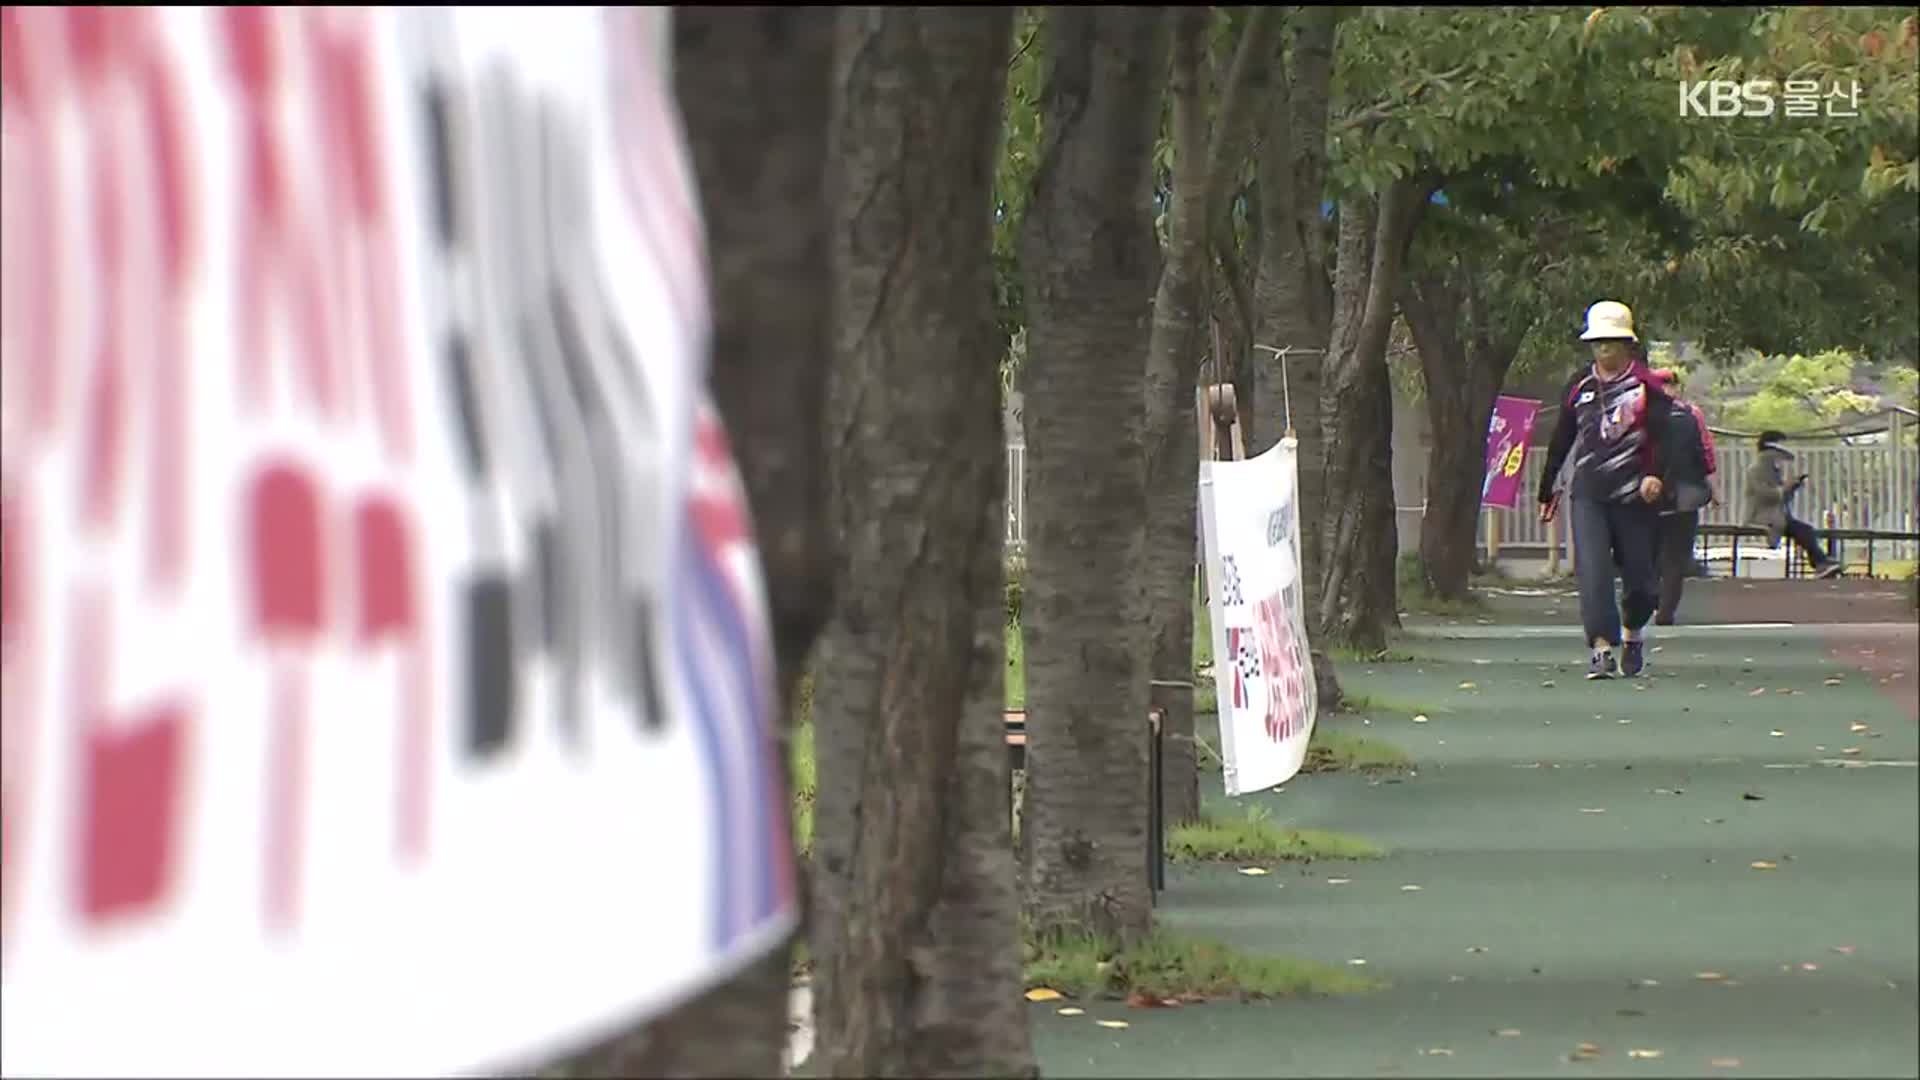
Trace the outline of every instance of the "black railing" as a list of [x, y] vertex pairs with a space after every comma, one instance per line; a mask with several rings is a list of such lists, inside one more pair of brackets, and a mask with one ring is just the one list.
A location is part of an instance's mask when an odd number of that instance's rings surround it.
[[[1836, 528], [1814, 528], [1814, 535], [1822, 542], [1828, 557], [1836, 561], [1844, 560], [1845, 544], [1865, 542], [1866, 548], [1866, 570], [1869, 577], [1873, 576], [1876, 564], [1876, 543], [1920, 543], [1920, 533], [1888, 530]], [[1740, 546], [1743, 539], [1758, 540], [1767, 547], [1768, 531], [1760, 526], [1719, 524], [1701, 524], [1698, 529], [1696, 541], [1696, 555], [1703, 555], [1707, 539], [1730, 539], [1732, 543], [1730, 576], [1739, 577]], [[1778, 542], [1787, 544], [1786, 576], [1792, 578], [1805, 576], [1810, 571], [1798, 546], [1783, 538]]]

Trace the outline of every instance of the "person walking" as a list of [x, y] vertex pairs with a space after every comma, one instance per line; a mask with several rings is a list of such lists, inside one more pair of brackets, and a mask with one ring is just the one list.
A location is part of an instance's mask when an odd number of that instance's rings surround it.
[[1836, 577], [1843, 569], [1838, 561], [1829, 559], [1819, 548], [1814, 530], [1809, 524], [1792, 516], [1790, 505], [1792, 499], [1809, 477], [1803, 470], [1791, 482], [1785, 478], [1794, 461], [1794, 455], [1783, 446], [1786, 436], [1776, 429], [1762, 432], [1757, 441], [1758, 456], [1745, 473], [1746, 524], [1766, 528], [1769, 548], [1777, 547], [1783, 535], [1793, 541], [1803, 552], [1819, 579]]
[[1660, 504], [1656, 561], [1659, 583], [1655, 625], [1674, 626], [1686, 578], [1692, 574], [1694, 563], [1693, 552], [1702, 507], [1719, 501], [1711, 483], [1717, 471], [1717, 452], [1704, 415], [1694, 403], [1679, 396], [1681, 376], [1674, 369], [1653, 370], [1653, 375], [1671, 401], [1665, 425], [1669, 440], [1667, 488]]
[[[1589, 308], [1581, 338], [1591, 348], [1592, 366], [1575, 374], [1565, 387], [1539, 490], [1540, 520], [1551, 523], [1560, 505], [1553, 482], [1578, 437], [1582, 451], [1574, 461], [1568, 499], [1584, 634], [1592, 652], [1586, 678], [1596, 680], [1640, 675], [1646, 666], [1645, 632], [1658, 604], [1656, 554], [1659, 523], [1656, 505], [1664, 494], [1670, 400], [1636, 350], [1638, 341], [1630, 308], [1616, 301], [1600, 301]], [[1616, 600], [1616, 564], [1625, 596]]]

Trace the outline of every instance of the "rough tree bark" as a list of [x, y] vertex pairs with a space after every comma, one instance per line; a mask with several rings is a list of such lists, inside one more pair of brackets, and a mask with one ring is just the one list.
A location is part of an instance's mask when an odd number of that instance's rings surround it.
[[[1256, 455], [1272, 447], [1284, 434], [1287, 422], [1283, 401], [1290, 396], [1294, 404], [1291, 417], [1299, 443], [1299, 516], [1302, 542], [1303, 590], [1311, 640], [1318, 635], [1313, 617], [1322, 564], [1318, 523], [1325, 518], [1323, 460], [1327, 433], [1322, 430], [1318, 402], [1332, 329], [1331, 263], [1322, 208], [1327, 166], [1327, 134], [1336, 36], [1345, 8], [1308, 6], [1297, 11], [1286, 77], [1278, 81], [1266, 112], [1264, 135], [1255, 164], [1259, 219], [1252, 344], [1297, 349], [1284, 361], [1268, 351], [1252, 349], [1250, 394], [1244, 414], [1248, 452]], [[1313, 641], [1312, 657], [1321, 709], [1337, 707], [1343, 696], [1333, 661]]]
[[1199, 81], [1203, 39], [1211, 11], [1203, 5], [1179, 9], [1173, 17], [1169, 92], [1174, 160], [1167, 255], [1154, 301], [1145, 380], [1146, 530], [1143, 571], [1148, 604], [1150, 703], [1162, 712], [1165, 737], [1165, 812], [1174, 823], [1192, 820], [1199, 815], [1199, 790], [1193, 743], [1192, 588], [1198, 450], [1193, 430], [1179, 418], [1192, 415], [1192, 393], [1202, 349], [1201, 292], [1206, 268], [1204, 236], [1207, 214], [1203, 101]]
[[1069, 928], [1131, 939], [1152, 925], [1147, 858], [1147, 678], [1144, 596], [1138, 580], [1146, 486], [1142, 438], [1147, 333], [1159, 251], [1152, 225], [1150, 158], [1165, 79], [1168, 17], [1164, 9], [1109, 6], [1049, 8], [1045, 39], [1051, 65], [1042, 99], [1044, 144], [1021, 234], [1029, 335], [1023, 386], [1028, 407], [1028, 583], [1024, 603], [1029, 739], [1022, 826], [1026, 911], [1037, 932]]
[[1021, 987], [1018, 911], [1008, 809], [1010, 774], [1003, 739], [1004, 678], [1002, 524], [1005, 478], [992, 280], [991, 200], [1012, 9], [858, 7], [839, 11], [835, 152], [837, 361], [831, 397], [835, 513], [848, 557], [839, 606], [817, 661], [814, 718], [819, 792], [815, 847], [816, 1071], [823, 1076], [1036, 1076]]
[[1476, 550], [1487, 431], [1495, 401], [1518, 351], [1518, 340], [1497, 330], [1470, 264], [1456, 262], [1406, 275], [1401, 286], [1401, 308], [1421, 362], [1432, 443], [1421, 544], [1426, 589], [1437, 598], [1463, 599], [1468, 595]]
[[1391, 384], [1385, 356], [1404, 257], [1421, 207], [1433, 188], [1425, 181], [1409, 178], [1393, 182], [1377, 200], [1358, 195], [1343, 199], [1339, 209], [1339, 245], [1334, 296], [1334, 323], [1318, 408], [1326, 441], [1323, 455], [1326, 489], [1344, 492], [1343, 498], [1327, 506], [1320, 520], [1322, 564], [1316, 623], [1324, 641], [1367, 651], [1385, 650], [1389, 630], [1398, 626], [1394, 575], [1397, 545], [1391, 464]]
[[[674, 11], [674, 76], [707, 228], [713, 314], [712, 376], [715, 397], [733, 440], [755, 524], [768, 589], [778, 666], [780, 739], [785, 742], [793, 692], [832, 603], [832, 556], [827, 518], [824, 413], [829, 350], [829, 258], [825, 188], [832, 54], [832, 22], [802, 8], [731, 9], [684, 7]], [[777, 1077], [785, 1044], [791, 958], [785, 943], [738, 976], [649, 1024], [610, 1039], [566, 1063], [576, 1077]]]
[[[1256, 167], [1260, 198], [1260, 250], [1254, 287], [1255, 344], [1296, 350], [1284, 364], [1284, 375], [1293, 404], [1292, 420], [1303, 451], [1300, 463], [1300, 511], [1303, 524], [1314, 521], [1320, 513], [1324, 484], [1317, 459], [1323, 439], [1315, 407], [1332, 323], [1329, 263], [1322, 206], [1327, 164], [1326, 140], [1335, 38], [1342, 10], [1333, 6], [1302, 9], [1296, 20], [1288, 72], [1273, 96]], [[1248, 454], [1262, 453], [1280, 440], [1285, 431], [1283, 365], [1273, 354], [1255, 349], [1252, 403], [1247, 410]], [[1318, 538], [1309, 527], [1303, 531], [1303, 559], [1308, 570], [1306, 601], [1311, 606], [1319, 561]]]
[[1201, 75], [1205, 35], [1212, 13], [1208, 7], [1179, 8], [1174, 15], [1169, 85], [1174, 156], [1168, 249], [1154, 301], [1147, 359], [1144, 438], [1148, 490], [1143, 579], [1147, 590], [1152, 705], [1162, 711], [1165, 736], [1165, 811], [1170, 822], [1187, 822], [1199, 817], [1199, 786], [1194, 744], [1193, 604], [1198, 451], [1193, 392], [1207, 346], [1204, 304], [1208, 273], [1208, 235], [1215, 217], [1213, 210], [1247, 152], [1250, 85], [1266, 65], [1275, 19], [1264, 7], [1251, 11], [1222, 87], [1211, 140], [1207, 134]]

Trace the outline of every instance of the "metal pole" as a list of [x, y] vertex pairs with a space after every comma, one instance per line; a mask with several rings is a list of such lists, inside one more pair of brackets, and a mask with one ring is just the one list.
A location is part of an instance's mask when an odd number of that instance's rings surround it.
[[1163, 747], [1163, 710], [1155, 706], [1149, 713], [1149, 828], [1147, 862], [1146, 868], [1151, 898], [1164, 890], [1164, 837], [1162, 753]]

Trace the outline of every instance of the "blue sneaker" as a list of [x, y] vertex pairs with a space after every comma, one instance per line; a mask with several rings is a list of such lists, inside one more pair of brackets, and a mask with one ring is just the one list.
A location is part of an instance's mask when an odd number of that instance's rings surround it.
[[1615, 678], [1617, 670], [1614, 655], [1611, 648], [1593, 650], [1586, 678], [1590, 680], [1602, 680]]
[[1638, 677], [1645, 670], [1645, 640], [1637, 639], [1623, 643], [1620, 666], [1621, 672], [1627, 677]]

